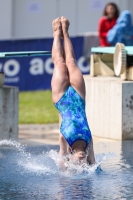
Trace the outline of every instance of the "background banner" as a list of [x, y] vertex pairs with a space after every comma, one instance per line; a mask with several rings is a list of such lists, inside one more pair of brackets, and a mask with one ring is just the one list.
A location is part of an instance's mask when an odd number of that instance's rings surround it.
[[[0, 71], [4, 71], [5, 75], [5, 85], [8, 85], [15, 86], [19, 87], [20, 91], [51, 89], [51, 80], [53, 72], [53, 69], [54, 65], [53, 65], [51, 56], [39, 56], [37, 57], [14, 57], [6, 59], [0, 58]], [[4, 41], [0, 41], [0, 52], [4, 52], [25, 51], [51, 51], [53, 39], [52, 38], [48, 38], [46, 39], [40, 39], [26, 40]], [[83, 55], [83, 48], [84, 38], [82, 37], [75, 37], [71, 39], [74, 48], [77, 64], [83, 74], [88, 74], [89, 72], [89, 64], [85, 62], [85, 59]]]

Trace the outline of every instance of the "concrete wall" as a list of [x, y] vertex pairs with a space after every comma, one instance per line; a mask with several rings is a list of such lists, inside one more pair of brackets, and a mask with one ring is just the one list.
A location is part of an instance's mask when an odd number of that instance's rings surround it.
[[18, 138], [18, 88], [14, 87], [8, 87], [4, 86], [6, 87], [0, 87], [0, 140], [5, 139], [13, 139], [17, 140]]
[[13, 24], [12, 17], [12, 9], [13, 3], [12, 5], [12, 0], [0, 0], [0, 40], [4, 39], [8, 39], [12, 38], [12, 22]]
[[[14, 5], [13, 10], [14, 8], [13, 17], [13, 38], [33, 38], [44, 37], [44, 36], [48, 37], [52, 36], [52, 31], [51, 24], [52, 20], [56, 17], [56, 1], [54, 0], [39, 0], [35, 1], [23, 0], [14, 0]], [[33, 9], [32, 7], [33, 5]]]
[[[14, 7], [15, 5], [14, 14], [14, 28], [13, 37], [17, 38], [36, 37], [51, 37], [52, 35], [51, 25], [51, 21], [56, 17], [64, 15], [64, 16], [68, 17], [71, 23], [70, 30], [70, 35], [73, 36], [87, 32], [97, 31], [98, 21], [102, 14], [104, 6], [107, 5], [105, 4], [111, 1], [109, 0], [101, 0], [102, 4], [100, 9], [93, 8], [92, 4], [91, 4], [93, 0], [67, 0], [69, 1], [63, 0], [32, 0], [34, 1], [26, 0], [21, 1], [15, 0], [14, 1]], [[36, 12], [28, 12], [27, 7], [30, 2], [34, 2], [39, 4], [41, 8], [40, 11]], [[130, 9], [130, 6], [128, 2], [131, 2], [131, 0], [128, 0], [126, 4], [124, 0], [115, 0], [115, 2], [119, 5], [120, 9], [120, 10], [129, 9]], [[133, 6], [133, 2], [132, 1], [132, 6]]]
[[124, 82], [122, 85], [122, 121], [123, 123], [122, 122], [123, 139], [133, 139], [133, 82]]
[[[25, 38], [34, 38], [47, 37], [51, 37], [52, 35], [51, 23], [54, 18], [59, 16], [64, 15], [69, 18], [71, 22], [70, 31], [70, 35], [73, 36], [86, 32], [90, 32], [97, 31], [98, 21], [102, 14], [104, 5], [111, 1], [109, 0], [98, 0], [101, 2], [101, 6], [98, 8], [94, 8], [92, 5], [93, 0], [53, 0], [0, 0], [0, 39]], [[120, 10], [129, 9], [133, 13], [133, 0], [115, 0], [120, 9]]]
[[85, 76], [86, 92], [86, 111], [89, 124], [90, 128], [92, 132], [92, 135], [100, 137], [105, 138], [120, 140], [133, 139], [133, 82], [131, 81], [123, 81], [118, 78], [112, 78], [110, 77], [106, 78], [102, 77], [98, 78], [99, 77], [93, 77]]

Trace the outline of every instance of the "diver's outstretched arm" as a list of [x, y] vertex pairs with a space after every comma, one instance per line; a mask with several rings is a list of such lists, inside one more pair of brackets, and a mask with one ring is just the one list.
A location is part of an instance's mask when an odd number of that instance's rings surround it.
[[93, 141], [92, 139], [88, 146], [88, 153], [87, 151], [88, 155], [87, 158], [87, 162], [91, 165], [95, 163], [95, 159], [93, 147]]

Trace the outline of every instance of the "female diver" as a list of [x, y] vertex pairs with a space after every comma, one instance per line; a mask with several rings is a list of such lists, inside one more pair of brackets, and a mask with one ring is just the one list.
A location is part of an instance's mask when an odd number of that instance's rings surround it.
[[[52, 79], [51, 83], [52, 87], [52, 96], [53, 102], [55, 106], [58, 110], [62, 118], [62, 122], [60, 128], [60, 138], [59, 136], [60, 151], [59, 153], [62, 158], [66, 155], [72, 153], [71, 159], [74, 161], [78, 161], [78, 163], [83, 162], [84, 159], [91, 165], [95, 163], [94, 153], [93, 148], [93, 142], [90, 130], [88, 124], [85, 112], [85, 85], [84, 80], [82, 74], [77, 66], [75, 61], [73, 48], [69, 36], [68, 31], [69, 27], [69, 23], [68, 18], [62, 17], [54, 20], [52, 24], [53, 28], [53, 34], [54, 38], [52, 50], [52, 57], [54, 65], [54, 70]], [[62, 37], [64, 42], [64, 46], [62, 49], [61, 39]]]

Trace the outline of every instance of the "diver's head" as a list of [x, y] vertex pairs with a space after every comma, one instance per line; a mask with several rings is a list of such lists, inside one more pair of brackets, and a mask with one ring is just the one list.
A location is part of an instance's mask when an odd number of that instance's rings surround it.
[[74, 150], [73, 149], [72, 154], [70, 160], [73, 164], [79, 164], [85, 162], [87, 162], [87, 153], [85, 151], [81, 150], [76, 150], [78, 151]]
[[79, 163], [86, 162], [88, 154], [88, 148], [86, 148], [86, 142], [83, 140], [79, 140], [77, 141], [72, 145], [71, 152], [71, 156], [70, 160], [74, 163]]

